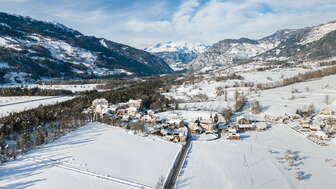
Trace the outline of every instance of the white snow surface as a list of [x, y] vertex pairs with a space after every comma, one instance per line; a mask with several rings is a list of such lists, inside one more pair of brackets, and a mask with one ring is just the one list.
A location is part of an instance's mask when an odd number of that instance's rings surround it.
[[[203, 142], [199, 141], [193, 142], [182, 170], [177, 180], [176, 188], [180, 189], [184, 188], [201, 189], [206, 188], [219, 189], [223, 188], [230, 189], [244, 189], [248, 188], [267, 189], [305, 189], [328, 188], [334, 188], [336, 184], [336, 169], [327, 164], [325, 160], [329, 158], [336, 159], [336, 150], [335, 146], [322, 147], [315, 144], [300, 135], [286, 126], [280, 125], [276, 125], [270, 130], [263, 132], [253, 132], [247, 133], [241, 141], [218, 140], [209, 142]], [[290, 150], [299, 155], [299, 159], [291, 170], [286, 162], [281, 163], [279, 159], [284, 156], [286, 150]], [[303, 171], [305, 175], [304, 180], [300, 181], [295, 178], [296, 171]]]
[[8, 116], [11, 113], [20, 112], [36, 108], [40, 106], [50, 105], [55, 104], [69, 100], [73, 99], [75, 97], [70, 96], [58, 97], [49, 97], [37, 96], [31, 97], [24, 96], [20, 97], [0, 97], [0, 117]]
[[160, 176], [166, 177], [174, 161], [177, 154], [180, 149], [180, 145], [159, 139], [155, 137], [145, 137], [129, 134], [123, 129], [99, 123], [92, 123], [80, 128], [73, 132], [51, 143], [38, 148], [20, 157], [15, 161], [10, 162], [0, 167], [0, 186], [5, 189], [16, 188], [54, 189], [65, 188], [111, 188], [115, 189], [150, 188], [154, 186]]
[[320, 40], [322, 38], [327, 34], [331, 32], [336, 30], [336, 22], [331, 22], [329, 23], [313, 27], [312, 29], [304, 39], [300, 43], [300, 44], [305, 45], [313, 42], [316, 41]]

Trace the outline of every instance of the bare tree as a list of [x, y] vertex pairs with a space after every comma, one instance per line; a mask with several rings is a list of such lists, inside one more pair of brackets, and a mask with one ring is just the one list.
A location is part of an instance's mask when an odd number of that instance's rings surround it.
[[230, 121], [232, 115], [232, 111], [229, 107], [228, 109], [224, 109], [221, 114], [222, 114], [222, 115], [224, 118], [226, 122], [226, 123]]
[[326, 95], [324, 101], [326, 105], [329, 105], [330, 103], [330, 99], [329, 95]]
[[257, 101], [253, 103], [251, 107], [251, 113], [254, 114], [259, 114], [261, 111], [261, 107], [259, 101]]

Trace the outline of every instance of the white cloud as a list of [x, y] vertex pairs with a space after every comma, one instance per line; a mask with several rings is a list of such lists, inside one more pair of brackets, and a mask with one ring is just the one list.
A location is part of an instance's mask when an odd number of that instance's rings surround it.
[[[159, 1], [149, 4], [136, 4], [125, 9], [112, 11], [103, 6], [97, 7], [87, 5], [85, 9], [80, 6], [91, 1], [75, 1], [59, 0], [63, 3], [37, 3], [43, 1], [29, 0], [13, 0], [20, 3], [3, 3], [0, 9], [11, 12], [25, 15], [44, 20], [55, 20], [76, 29], [85, 34], [94, 35], [107, 38], [116, 41], [140, 47], [150, 44], [162, 41], [175, 40], [183, 40], [200, 42], [213, 43], [226, 38], [238, 38], [243, 37], [260, 38], [273, 33], [277, 30], [288, 28], [299, 28], [327, 22], [336, 19], [336, 0], [330, 0], [222, 0], [187, 0], [174, 9], [168, 6], [167, 1]], [[9, 0], [0, 0], [0, 2], [9, 2]]]

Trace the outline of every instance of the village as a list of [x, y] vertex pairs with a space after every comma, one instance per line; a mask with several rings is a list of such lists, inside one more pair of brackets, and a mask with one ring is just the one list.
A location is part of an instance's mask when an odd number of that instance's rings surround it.
[[[142, 100], [140, 99], [135, 100], [131, 99], [127, 102], [115, 104], [111, 104], [105, 99], [96, 99], [92, 102], [92, 106], [83, 112], [87, 114], [91, 114], [92, 121], [101, 121], [110, 125], [123, 127], [127, 129], [133, 130], [136, 132], [141, 130], [143, 135], [144, 133], [163, 137], [170, 141], [185, 143], [190, 133], [191, 137], [196, 138], [200, 138], [195, 136], [215, 135], [215, 140], [222, 137], [228, 140], [239, 140], [243, 138], [241, 134], [247, 131], [264, 131], [271, 127], [269, 123], [250, 120], [245, 116], [239, 116], [233, 121], [226, 122], [220, 114], [215, 112], [205, 112], [209, 114], [204, 114], [204, 112], [175, 110], [176, 111], [160, 112], [156, 112], [150, 109], [144, 109], [142, 106]], [[192, 114], [192, 117], [183, 114]], [[171, 116], [177, 114], [180, 116]]]

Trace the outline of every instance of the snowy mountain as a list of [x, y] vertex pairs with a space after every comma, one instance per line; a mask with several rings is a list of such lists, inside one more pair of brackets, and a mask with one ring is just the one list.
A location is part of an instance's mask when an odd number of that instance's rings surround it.
[[257, 60], [261, 60], [267, 62], [283, 62], [296, 63], [304, 61], [311, 61], [327, 59], [336, 56], [336, 22], [332, 22], [312, 27], [308, 27], [300, 29], [296, 29], [288, 30], [290, 29], [281, 30], [271, 35], [261, 39], [255, 40], [246, 38], [236, 39], [228, 39], [220, 41], [210, 47], [196, 59], [189, 63], [188, 67], [191, 69], [198, 70], [204, 67], [209, 67], [213, 68], [220, 67], [227, 67], [233, 64], [249, 62]]
[[182, 41], [178, 41], [180, 42], [171, 42], [159, 43], [145, 49], [144, 50], [149, 52], [163, 59], [176, 71], [180, 70], [184, 70], [186, 68], [186, 64], [195, 59], [196, 58], [208, 48], [208, 46], [200, 43], [194, 43]]
[[79, 32], [58, 23], [45, 22], [36, 20], [29, 17], [25, 17], [0, 13], [0, 83], [28, 81], [57, 78], [87, 78], [106, 77], [124, 75], [141, 75], [170, 73], [173, 71], [163, 60], [144, 51], [125, 45], [113, 42], [106, 39], [83, 35]]

